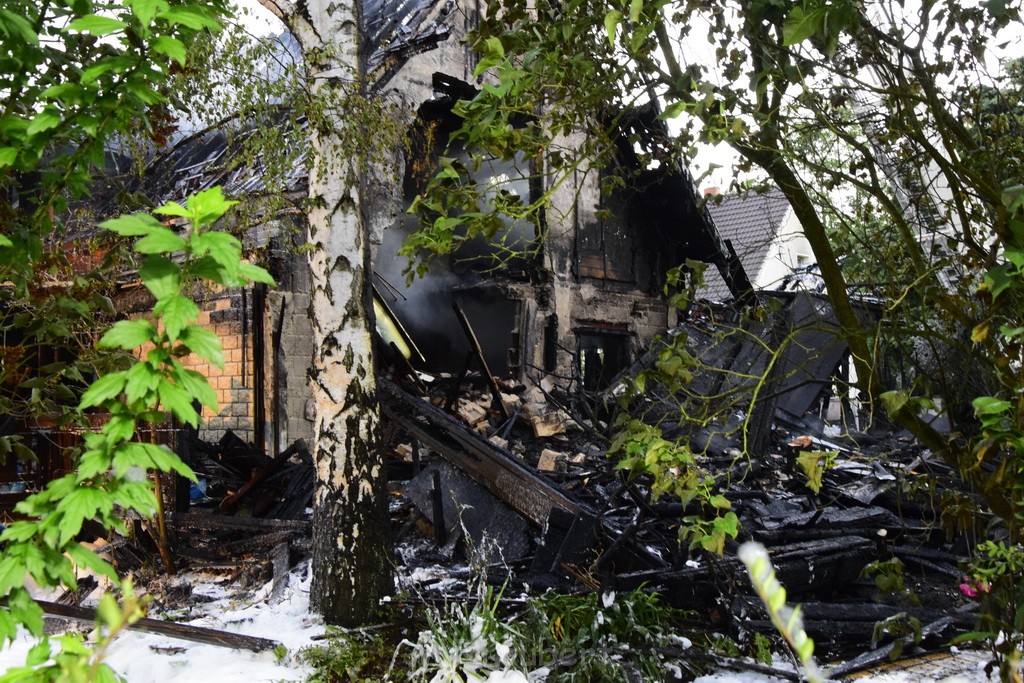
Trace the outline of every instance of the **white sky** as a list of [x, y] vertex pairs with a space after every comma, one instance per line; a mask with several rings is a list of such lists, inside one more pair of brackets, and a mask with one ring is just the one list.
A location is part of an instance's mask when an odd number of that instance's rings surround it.
[[[734, 178], [733, 168], [739, 157], [727, 144], [714, 145], [700, 145], [698, 154], [690, 162], [691, 170], [695, 178], [699, 177], [713, 165], [719, 165], [718, 169], [710, 171], [701, 184], [702, 188], [716, 186], [725, 189]], [[986, 56], [986, 66], [991, 74], [1001, 73], [1001, 61], [1011, 60], [1024, 56], [1024, 24], [1015, 23], [999, 34], [991, 43], [992, 48]], [[681, 49], [681, 60], [684, 65], [697, 64], [711, 67], [715, 65], [714, 47], [709, 37], [711, 33], [710, 24], [702, 18], [698, 18], [702, 25], [693, 26]], [[283, 24], [256, 0], [236, 0], [240, 10], [237, 21], [255, 35], [261, 36], [281, 32], [284, 28]], [[720, 71], [709, 67], [706, 71], [706, 77], [712, 79], [721, 78]], [[675, 125], [682, 125], [677, 121]]]

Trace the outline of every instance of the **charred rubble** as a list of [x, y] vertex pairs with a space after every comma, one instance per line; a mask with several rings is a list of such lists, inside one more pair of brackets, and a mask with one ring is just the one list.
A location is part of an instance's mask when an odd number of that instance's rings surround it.
[[[742, 523], [739, 537], [718, 556], [680, 542], [680, 520], [698, 511], [675, 500], [652, 497], [650, 480], [625, 474], [607, 454], [620, 404], [615, 395], [626, 378], [654, 364], [666, 342], [659, 342], [602, 392], [566, 391], [549, 378], [535, 385], [493, 379], [485, 371], [440, 377], [402, 369], [380, 383], [380, 404], [388, 428], [385, 440], [396, 501], [393, 505], [399, 544], [417, 536], [429, 539], [429, 550], [401, 555], [410, 564], [450, 562], [469, 556], [488, 567], [488, 581], [568, 591], [657, 591], [671, 604], [700, 614], [708, 628], [742, 639], [774, 631], [735, 556], [739, 542], [752, 539], [767, 546], [791, 601], [802, 603], [807, 628], [823, 656], [848, 660], [835, 674], [849, 673], [918, 647], [938, 646], [974, 624], [973, 606], [959, 594], [960, 564], [970, 547], [968, 536], [940, 520], [939, 499], [946, 495], [969, 496], [951, 470], [906, 434], [879, 420], [856, 429], [857, 405], [840, 387], [846, 356], [826, 299], [805, 292], [768, 295], [764, 314], [743, 323], [725, 309], [703, 311], [675, 328], [667, 338], [685, 334], [686, 348], [699, 362], [687, 387], [685, 400], [734, 401], [717, 419], [695, 428], [680, 418], [680, 398], [651, 387], [628, 407], [667, 434], [689, 442], [704, 469], [713, 473]], [[815, 493], [797, 462], [802, 454], [828, 452], [830, 462]], [[867, 304], [861, 310], [867, 321], [874, 314]], [[760, 401], [750, 401], [755, 382]]]

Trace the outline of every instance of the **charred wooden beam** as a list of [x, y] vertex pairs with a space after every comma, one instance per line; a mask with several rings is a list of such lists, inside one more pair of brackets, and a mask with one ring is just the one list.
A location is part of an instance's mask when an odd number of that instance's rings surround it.
[[[769, 550], [778, 578], [793, 596], [827, 585], [836, 585], [856, 578], [864, 565], [873, 555], [874, 543], [857, 535], [837, 538], [802, 542], [773, 548]], [[622, 574], [614, 578], [614, 587], [618, 590], [633, 590], [645, 584], [686, 587], [686, 591], [677, 591], [675, 596], [684, 601], [701, 601], [703, 592], [715, 576], [716, 570], [739, 574], [742, 566], [736, 557], [725, 557], [715, 564], [722, 569], [707, 565], [671, 571], [645, 571]]]
[[288, 542], [282, 542], [275, 545], [272, 555], [273, 580], [269, 603], [273, 604], [278, 602], [283, 599], [285, 590], [288, 584], [288, 573], [290, 569], [290, 548]]
[[[829, 672], [831, 678], [838, 679], [874, 666], [891, 659], [893, 653], [897, 647], [897, 642], [893, 642], [869, 651], [861, 655], [832, 668]], [[951, 617], [944, 617], [924, 626], [921, 630], [920, 637], [923, 641], [933, 636], [948, 637], [948, 632], [954, 621]], [[901, 649], [914, 644], [916, 639], [912, 636], [908, 636], [898, 641]]]
[[286, 529], [223, 544], [215, 550], [223, 556], [228, 556], [248, 553], [272, 547], [282, 543], [287, 543], [298, 532]]
[[168, 522], [180, 528], [186, 528], [208, 530], [240, 530], [265, 533], [272, 531], [292, 531], [307, 535], [311, 534], [311, 522], [307, 520], [294, 520], [259, 518], [245, 518], [196, 513], [177, 513], [168, 516]]
[[557, 508], [575, 515], [586, 509], [583, 505], [573, 500], [523, 465], [510, 453], [464, 427], [460, 422], [425, 401], [409, 394], [393, 383], [383, 378], [379, 380], [383, 412], [388, 419], [399, 423], [407, 433], [442, 456], [506, 504], [540, 527], [544, 525], [553, 509]]
[[302, 452], [309, 453], [305, 440], [299, 439], [288, 448], [277, 455], [266, 465], [258, 469], [247, 482], [234, 493], [224, 498], [218, 509], [225, 513], [234, 511], [246, 496], [269, 476], [280, 469], [294, 454]]
[[[131, 629], [165, 636], [178, 639], [236, 649], [243, 649], [258, 652], [274, 649], [278, 645], [276, 641], [218, 630], [149, 618], [142, 618], [130, 626]], [[47, 615], [93, 624], [96, 620], [96, 609], [61, 604], [45, 601], [36, 601]]]

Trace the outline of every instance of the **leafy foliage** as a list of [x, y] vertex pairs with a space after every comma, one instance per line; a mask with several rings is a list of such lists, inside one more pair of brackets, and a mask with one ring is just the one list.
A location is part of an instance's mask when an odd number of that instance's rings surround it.
[[686, 650], [694, 644], [682, 634], [691, 615], [662, 604], [657, 595], [636, 591], [618, 596], [614, 593], [574, 595], [549, 593], [531, 601], [523, 613], [507, 615], [500, 602], [501, 594], [483, 587], [474, 605], [449, 604], [442, 608], [427, 608], [429, 630], [421, 632], [408, 655], [408, 680], [454, 681], [481, 680], [492, 673], [515, 671], [526, 673], [544, 669], [551, 683], [567, 683], [600, 680], [660, 680], [673, 673], [700, 673], [693, 664], [686, 662]]
[[[123, 235], [136, 236], [146, 258], [139, 272], [143, 282], [157, 298], [153, 320], [120, 321], [97, 341], [101, 349], [127, 349], [139, 354], [127, 370], [106, 373], [82, 394], [78, 409], [98, 408], [111, 416], [99, 431], [86, 433], [76, 471], [50, 482], [44, 489], [18, 504], [15, 511], [29, 518], [10, 525], [0, 537], [6, 548], [0, 563], [1, 639], [13, 640], [19, 623], [36, 636], [42, 636], [41, 610], [31, 599], [24, 585], [28, 576], [39, 586], [76, 586], [75, 566], [87, 567], [117, 582], [118, 577], [110, 565], [75, 540], [86, 521], [94, 521], [109, 529], [121, 529], [123, 511], [133, 510], [145, 517], [152, 516], [158, 505], [147, 473], [172, 471], [194, 480], [193, 472], [167, 447], [135, 441], [137, 426], [162, 423], [170, 417], [198, 427], [199, 418], [193, 400], [217, 411], [216, 396], [204, 377], [184, 367], [180, 359], [192, 353], [213, 362], [222, 356], [219, 339], [195, 324], [199, 310], [193, 306], [182, 313], [161, 305], [179, 298], [199, 280], [194, 267], [209, 257], [207, 246], [214, 235], [237, 260], [230, 264], [224, 255], [215, 268], [203, 267], [204, 277], [224, 286], [239, 286], [249, 281], [239, 275], [240, 248], [235, 238], [209, 229], [232, 205], [216, 187], [190, 197], [184, 212], [191, 228], [175, 242], [165, 241], [166, 249], [156, 250], [148, 239], [167, 230], [150, 216], [134, 215], [105, 222], [102, 226]], [[248, 271], [266, 281], [270, 276], [255, 265]]]

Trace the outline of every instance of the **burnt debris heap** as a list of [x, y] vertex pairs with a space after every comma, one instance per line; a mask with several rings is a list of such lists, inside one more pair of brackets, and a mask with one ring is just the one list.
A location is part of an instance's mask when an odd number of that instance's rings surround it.
[[[614, 399], [625, 379], [654, 364], [666, 342], [659, 342], [602, 391], [564, 391], [549, 379], [535, 385], [501, 379], [496, 399], [489, 379], [478, 373], [410, 378], [405, 367], [380, 383], [380, 399], [389, 429], [386, 438], [394, 490], [402, 491], [394, 508], [405, 562], [429, 563], [467, 556], [488, 567], [488, 580], [566, 590], [657, 591], [671, 604], [702, 614], [710, 628], [736, 634], [774, 631], [734, 553], [739, 542], [753, 538], [767, 546], [791, 600], [802, 603], [808, 631], [826, 656], [852, 657], [837, 673], [862, 669], [917, 646], [942, 645], [957, 630], [972, 626], [976, 615], [958, 593], [959, 563], [969, 548], [968, 539], [940, 523], [937, 500], [944, 495], [963, 495], [954, 473], [904, 432], [863, 422], [855, 401], [836, 388], [845, 372], [846, 348], [838, 338], [827, 301], [808, 292], [762, 294], [764, 313], [744, 322], [730, 309], [711, 306], [671, 331], [668, 339], [682, 334], [698, 365], [682, 397], [652, 386], [625, 409], [689, 444], [741, 520], [739, 538], [727, 541], [722, 556], [689, 547], [679, 539], [680, 520], [699, 511], [670, 497], [654, 498], [650, 479], [621, 471], [607, 452], [621, 402]], [[680, 419], [680, 401], [700, 400], [726, 405], [702, 423]], [[821, 484], [813, 491], [801, 460], [829, 465], [817, 473]], [[875, 314], [867, 303], [861, 310], [867, 322]]]

